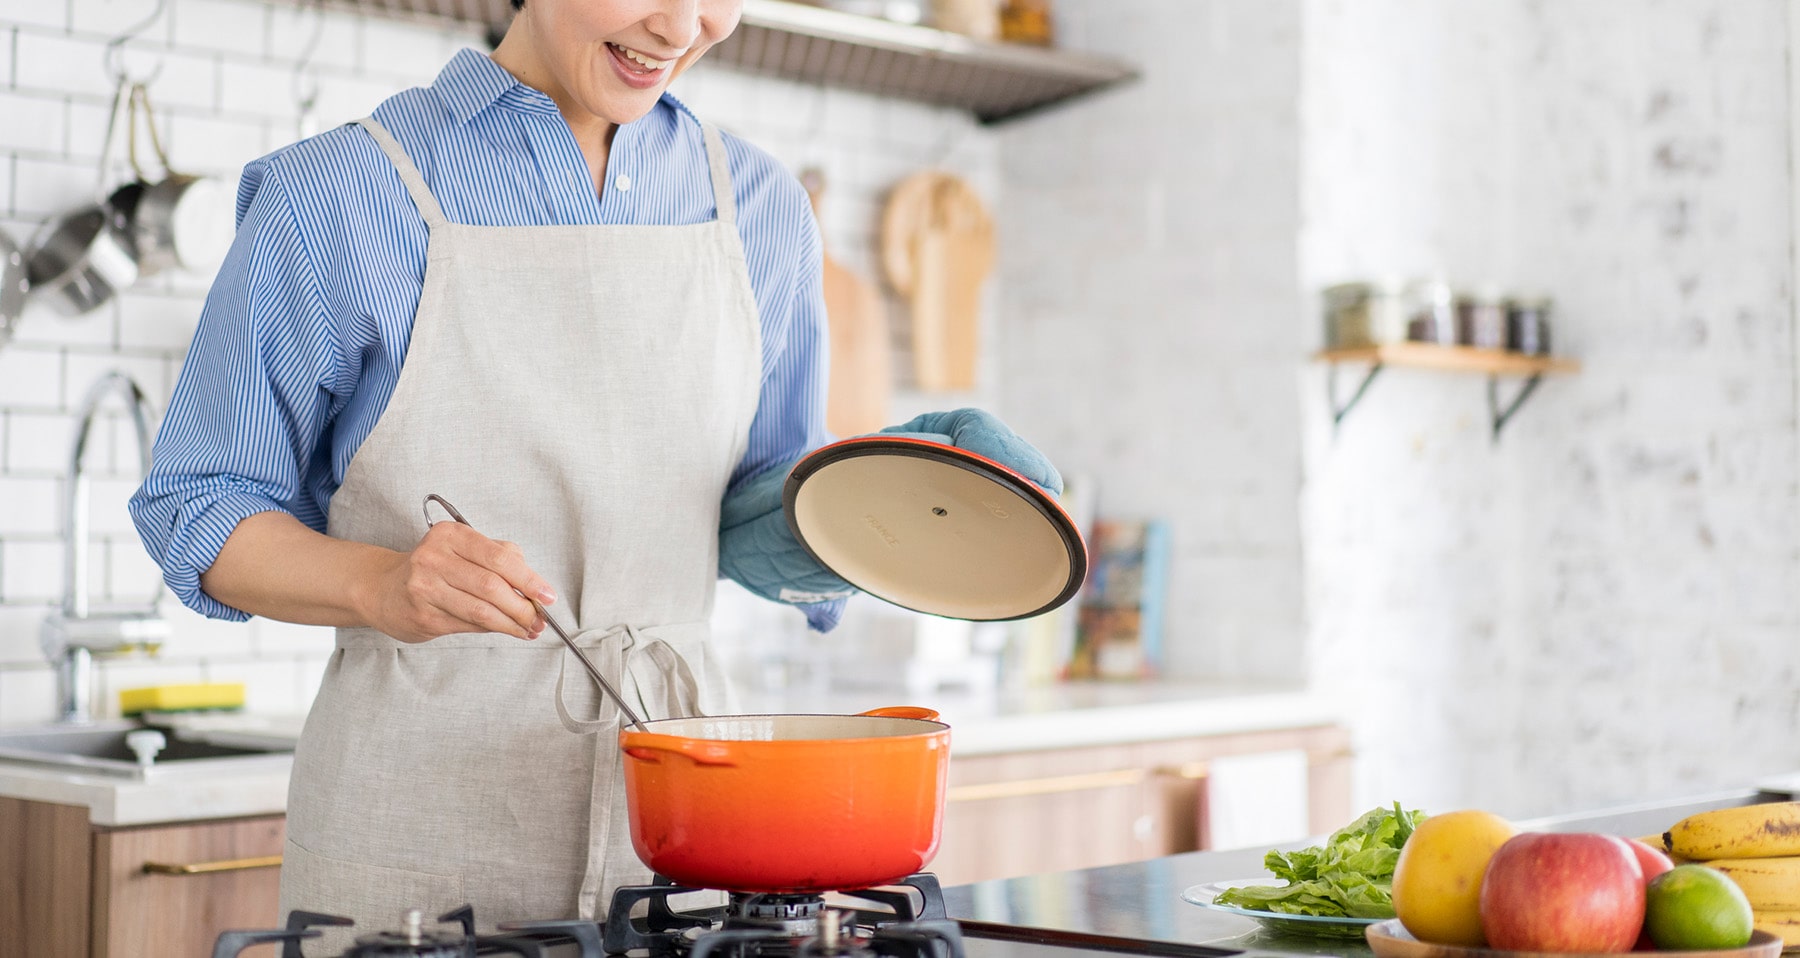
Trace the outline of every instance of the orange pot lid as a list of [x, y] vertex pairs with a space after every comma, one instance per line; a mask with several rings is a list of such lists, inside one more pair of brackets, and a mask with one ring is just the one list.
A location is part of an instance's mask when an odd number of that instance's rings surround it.
[[907, 437], [871, 436], [845, 440], [816, 450], [796, 464], [784, 486], [784, 509], [793, 535], [816, 560], [858, 589], [904, 608], [949, 618], [983, 621], [1019, 619], [1052, 611], [1074, 596], [1087, 574], [1087, 554], [1079, 529], [1057, 501], [1031, 481], [991, 459], [945, 444]]

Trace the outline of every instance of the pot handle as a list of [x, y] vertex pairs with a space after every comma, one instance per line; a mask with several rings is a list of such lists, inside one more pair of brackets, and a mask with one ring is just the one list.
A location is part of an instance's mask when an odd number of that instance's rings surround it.
[[621, 736], [621, 750], [634, 759], [652, 764], [660, 764], [663, 753], [683, 756], [698, 765], [722, 767], [735, 767], [737, 763], [730, 753], [732, 743], [727, 741], [696, 739], [656, 733], [628, 732]]
[[933, 721], [938, 719], [940, 713], [930, 708], [911, 706], [888, 706], [857, 713], [862, 716], [899, 718]]

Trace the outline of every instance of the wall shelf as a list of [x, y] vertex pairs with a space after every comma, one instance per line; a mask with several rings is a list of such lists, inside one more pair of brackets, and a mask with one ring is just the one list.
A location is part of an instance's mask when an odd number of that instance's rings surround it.
[[[960, 34], [836, 11], [790, 0], [744, 0], [741, 23], [731, 37], [707, 54], [705, 62], [724, 63], [749, 72], [963, 109], [984, 123], [998, 123], [1138, 76], [1135, 68], [1117, 61], [1058, 49], [977, 40]], [[373, 13], [429, 14], [485, 24], [496, 37], [512, 13], [508, 0], [352, 0], [351, 7]]]
[[[1573, 374], [1581, 368], [1577, 361], [1556, 357], [1527, 355], [1510, 351], [1412, 342], [1376, 346], [1324, 350], [1313, 358], [1329, 364], [1327, 389], [1334, 430], [1361, 399], [1377, 375], [1388, 366], [1436, 370], [1468, 374], [1485, 374], [1488, 378], [1488, 399], [1492, 440], [1497, 441], [1501, 431], [1538, 386], [1545, 374]], [[1347, 401], [1338, 402], [1337, 371], [1340, 364], [1367, 365], [1368, 369]], [[1499, 381], [1502, 377], [1523, 378], [1524, 382], [1509, 402], [1501, 403]]]

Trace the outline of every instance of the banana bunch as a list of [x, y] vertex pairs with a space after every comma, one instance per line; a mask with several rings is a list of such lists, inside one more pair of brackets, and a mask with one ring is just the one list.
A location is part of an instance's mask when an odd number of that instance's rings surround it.
[[1800, 947], [1800, 802], [1756, 804], [1704, 812], [1682, 819], [1661, 836], [1663, 848], [1677, 861], [1692, 860], [1725, 873], [1741, 888], [1752, 907], [1757, 928], [1780, 937], [1787, 948]]
[[1753, 804], [1698, 813], [1681, 820], [1663, 834], [1663, 847], [1669, 852], [1691, 860], [1742, 859], [1800, 856], [1800, 802]]
[[1755, 911], [1754, 925], [1756, 929], [1768, 932], [1782, 939], [1785, 950], [1800, 948], [1800, 911], [1773, 912]]

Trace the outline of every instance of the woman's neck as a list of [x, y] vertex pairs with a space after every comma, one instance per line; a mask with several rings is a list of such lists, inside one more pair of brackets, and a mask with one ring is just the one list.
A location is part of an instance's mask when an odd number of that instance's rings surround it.
[[491, 58], [523, 84], [544, 93], [552, 99], [569, 128], [586, 162], [597, 194], [602, 192], [610, 145], [617, 125], [589, 111], [575, 100], [547, 67], [531, 37], [529, 25], [518, 21], [524, 19], [522, 14], [511, 26]]

